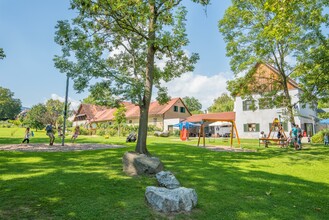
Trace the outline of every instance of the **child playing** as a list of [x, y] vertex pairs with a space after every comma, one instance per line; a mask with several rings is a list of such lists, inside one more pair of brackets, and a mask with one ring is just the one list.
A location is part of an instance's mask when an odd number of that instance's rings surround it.
[[80, 132], [80, 130], [79, 126], [76, 126], [74, 132], [73, 136], [71, 137], [71, 141], [74, 143]]
[[27, 144], [29, 143], [29, 139], [31, 134], [30, 132], [30, 128], [28, 128], [30, 127], [26, 128], [25, 132], [25, 136], [23, 141], [21, 142], [24, 143], [25, 143], [26, 140]]

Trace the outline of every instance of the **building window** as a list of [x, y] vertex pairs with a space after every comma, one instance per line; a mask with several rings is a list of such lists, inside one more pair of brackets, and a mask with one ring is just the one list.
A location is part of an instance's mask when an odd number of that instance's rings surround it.
[[243, 103], [243, 111], [256, 110], [255, 102], [252, 100], [244, 100]]
[[112, 122], [110, 121], [109, 120], [108, 125], [112, 125]]
[[129, 124], [133, 123], [132, 122], [132, 120], [129, 120]]
[[174, 112], [178, 112], [178, 106], [174, 106]]
[[157, 123], [157, 118], [153, 118], [153, 124], [156, 125]]
[[249, 124], [244, 124], [244, 132], [258, 132], [260, 131], [260, 127], [258, 123], [247, 123]]
[[180, 111], [181, 113], [185, 113], [186, 112], [185, 107], [180, 107]]

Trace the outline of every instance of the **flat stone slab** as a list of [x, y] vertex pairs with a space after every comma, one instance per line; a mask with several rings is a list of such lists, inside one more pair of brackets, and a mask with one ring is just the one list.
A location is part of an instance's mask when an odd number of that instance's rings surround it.
[[181, 211], [187, 212], [191, 211], [193, 207], [197, 206], [197, 195], [194, 189], [189, 188], [181, 187], [174, 189], [169, 189], [162, 187], [147, 186], [145, 196], [148, 203], [151, 207], [157, 211], [166, 213], [183, 212]]

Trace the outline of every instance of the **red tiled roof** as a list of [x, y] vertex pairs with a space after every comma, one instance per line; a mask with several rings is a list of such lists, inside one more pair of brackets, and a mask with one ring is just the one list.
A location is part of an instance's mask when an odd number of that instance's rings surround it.
[[[149, 112], [149, 116], [156, 115], [162, 115], [170, 109], [180, 98], [175, 98], [170, 100], [167, 104], [161, 105], [156, 101], [150, 103]], [[94, 121], [98, 122], [103, 121], [108, 121], [113, 120], [114, 116], [114, 111], [115, 113], [116, 108], [107, 108], [103, 107], [102, 109], [94, 114], [91, 120]], [[126, 108], [126, 117], [129, 118], [139, 117], [140, 115], [140, 110], [138, 106], [129, 102], [123, 102]], [[81, 112], [78, 113], [81, 114]]]
[[85, 115], [88, 117], [85, 119], [90, 120], [95, 117], [95, 116], [97, 113], [106, 109], [107, 108], [103, 106], [99, 106], [90, 104], [81, 104], [76, 114], [77, 115]]
[[186, 121], [191, 122], [211, 121], [235, 121], [235, 112], [222, 112], [220, 113], [215, 113], [203, 114], [199, 114], [193, 115], [187, 118]]

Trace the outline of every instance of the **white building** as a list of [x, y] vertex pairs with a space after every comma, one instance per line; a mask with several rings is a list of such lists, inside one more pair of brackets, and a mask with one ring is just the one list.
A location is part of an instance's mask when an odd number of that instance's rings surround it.
[[[258, 138], [261, 131], [264, 131], [267, 135], [269, 132], [273, 121], [276, 117], [281, 121], [287, 136], [292, 127], [288, 121], [287, 109], [284, 106], [280, 107], [268, 107], [268, 105], [264, 104], [264, 98], [257, 94], [253, 95], [254, 103], [250, 100], [244, 100], [240, 97], [235, 97], [234, 110], [236, 113], [236, 125], [240, 137], [245, 138]], [[298, 88], [298, 84], [294, 81], [290, 79], [288, 83], [288, 88], [292, 103], [296, 103], [294, 111], [295, 123], [301, 127], [306, 133], [308, 135], [312, 136], [315, 132], [315, 120], [317, 116], [316, 110], [312, 109], [308, 104], [304, 107], [299, 102], [299, 97], [302, 91]], [[256, 64], [258, 75], [261, 71], [261, 74], [272, 75], [268, 78], [273, 78], [273, 76], [278, 74], [276, 69], [267, 64]], [[253, 110], [255, 106], [255, 110]], [[274, 131], [273, 135], [275, 135]]]

